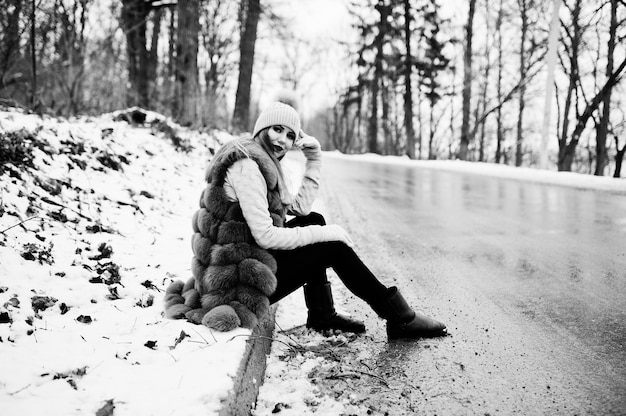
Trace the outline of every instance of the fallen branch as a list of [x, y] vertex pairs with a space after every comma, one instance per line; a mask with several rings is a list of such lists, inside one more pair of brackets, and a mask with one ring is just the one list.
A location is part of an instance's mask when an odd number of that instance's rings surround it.
[[103, 199], [107, 200], [111, 202], [117, 203], [118, 205], [131, 207], [138, 211], [142, 214], [145, 215], [145, 214], [140, 207], [136, 204], [123, 201], [117, 200], [112, 199], [104, 195]]
[[29, 384], [24, 387], [14, 392], [8, 392], [9, 395], [12, 396], [19, 393], [24, 390], [25, 390], [31, 386], [31, 384]]
[[62, 208], [67, 209], [75, 213], [84, 219], [89, 220], [87, 221], [93, 222], [93, 220], [89, 217], [76, 210], [61, 203], [53, 200], [45, 196], [43, 196], [39, 195], [35, 192], [32, 193], [39, 197], [42, 201], [52, 205], [58, 206]]
[[378, 375], [363, 371], [358, 370], [354, 370], [354, 371], [335, 374], [329, 375], [324, 378], [328, 379], [353, 378], [360, 378], [360, 374], [375, 378], [379, 380], [385, 387], [389, 388], [389, 386], [385, 379]]
[[[274, 324], [281, 330], [279, 332], [286, 336], [288, 338], [294, 343], [298, 345], [301, 349], [305, 349], [305, 347], [288, 333], [287, 331], [283, 330], [281, 326], [277, 323]], [[292, 330], [294, 329], [296, 328], [292, 328]]]
[[383, 377], [376, 374], [371, 373], [363, 371], [357, 370], [355, 370], [357, 373], [369, 376], [377, 379], [382, 383], [386, 386], [385, 387], [389, 388], [389, 386], [387, 382]]
[[3, 230], [0, 230], [0, 233], [5, 234], [5, 232], [10, 230], [11, 229], [21, 225], [28, 221], [32, 220], [33, 219], [39, 218], [39, 216], [32, 216], [34, 217], [30, 217], [18, 223]]

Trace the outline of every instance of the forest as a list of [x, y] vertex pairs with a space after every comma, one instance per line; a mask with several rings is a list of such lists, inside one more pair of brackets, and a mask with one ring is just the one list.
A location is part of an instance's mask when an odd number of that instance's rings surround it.
[[[334, 42], [341, 53], [340, 74], [327, 72], [323, 77], [341, 78], [332, 91], [330, 104], [316, 108], [303, 120], [305, 128], [320, 140], [325, 150], [405, 156], [414, 159], [455, 159], [620, 177], [626, 146], [626, 97], [623, 78], [626, 71], [626, 0], [336, 0], [349, 11], [345, 25], [352, 35]], [[261, 96], [271, 89], [262, 74], [268, 63], [262, 45], [280, 49], [284, 60], [279, 66], [279, 82], [303, 101], [311, 87], [300, 81], [316, 62], [313, 58], [304, 66], [302, 56], [316, 57], [320, 48], [299, 36], [284, 8], [298, 8], [300, 1], [248, 0], [3, 0], [0, 10], [0, 105], [19, 107], [35, 113], [63, 117], [94, 115], [134, 106], [156, 111], [183, 125], [203, 130], [222, 129], [237, 133], [249, 131], [259, 110]]]

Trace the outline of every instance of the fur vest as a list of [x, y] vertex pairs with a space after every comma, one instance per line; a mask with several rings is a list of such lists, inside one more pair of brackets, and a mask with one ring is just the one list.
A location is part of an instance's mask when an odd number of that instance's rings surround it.
[[165, 293], [165, 316], [175, 319], [186, 318], [192, 322], [199, 323], [220, 331], [229, 331], [240, 326], [252, 329], [263, 316], [269, 313], [269, 296], [275, 291], [277, 283], [275, 274], [277, 269], [276, 261], [269, 252], [257, 245], [244, 218], [239, 203], [228, 200], [224, 188], [227, 170], [238, 160], [249, 157], [256, 162], [267, 184], [270, 215], [275, 226], [284, 226], [286, 209], [281, 200], [279, 189], [279, 171], [272, 160], [261, 146], [250, 139], [239, 139], [222, 146], [212, 159], [205, 176], [207, 184], [200, 197], [200, 207], [192, 218], [193, 231], [192, 242], [193, 255], [192, 264], [192, 276], [186, 284], [180, 281], [172, 283]]

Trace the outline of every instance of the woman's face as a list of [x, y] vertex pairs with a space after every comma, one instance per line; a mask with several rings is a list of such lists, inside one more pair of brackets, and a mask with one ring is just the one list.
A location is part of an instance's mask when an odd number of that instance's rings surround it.
[[273, 125], [268, 130], [268, 135], [270, 143], [270, 146], [273, 151], [276, 158], [280, 160], [291, 149], [296, 138], [296, 135], [294, 131], [287, 127], [279, 125]]

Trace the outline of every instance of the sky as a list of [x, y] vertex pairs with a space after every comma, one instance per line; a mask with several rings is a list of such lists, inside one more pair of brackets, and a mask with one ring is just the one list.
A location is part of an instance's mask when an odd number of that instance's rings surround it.
[[[348, 41], [352, 35], [348, 10], [344, 0], [299, 0], [295, 6], [293, 1], [271, 0], [271, 4], [276, 13], [284, 17], [295, 37], [301, 39], [305, 44], [301, 45], [297, 61], [300, 68], [299, 84], [301, 111], [306, 117], [316, 108], [332, 104], [335, 91], [345, 83], [347, 63], [345, 59], [345, 52], [337, 41]], [[260, 27], [260, 37], [257, 41], [257, 51], [259, 55], [255, 63], [255, 70], [262, 69], [253, 83], [253, 89], [261, 87], [267, 93], [260, 96], [260, 107], [270, 102], [275, 91], [283, 89], [280, 79], [281, 65], [286, 56], [286, 49], [273, 39], [263, 38], [264, 28]]]
[[[352, 28], [353, 20], [349, 12], [347, 0], [300, 0], [296, 2], [283, 0], [267, 0], [270, 7], [279, 15], [284, 17], [294, 36], [309, 44], [298, 59], [302, 68], [299, 87], [301, 106], [301, 110], [305, 118], [311, 116], [315, 110], [335, 103], [338, 90], [355, 81], [351, 69], [351, 62], [344, 47], [338, 42], [355, 43], [358, 39], [357, 34]], [[260, 107], [270, 102], [277, 89], [274, 85], [280, 85], [281, 62], [285, 59], [285, 49], [273, 39], [271, 41], [263, 36], [264, 32], [263, 25], [260, 25], [257, 43], [257, 59], [255, 63], [255, 71], [259, 71], [253, 82], [253, 90], [266, 92], [260, 96]], [[463, 18], [465, 1], [457, 0], [440, 0], [441, 16], [459, 21]]]

